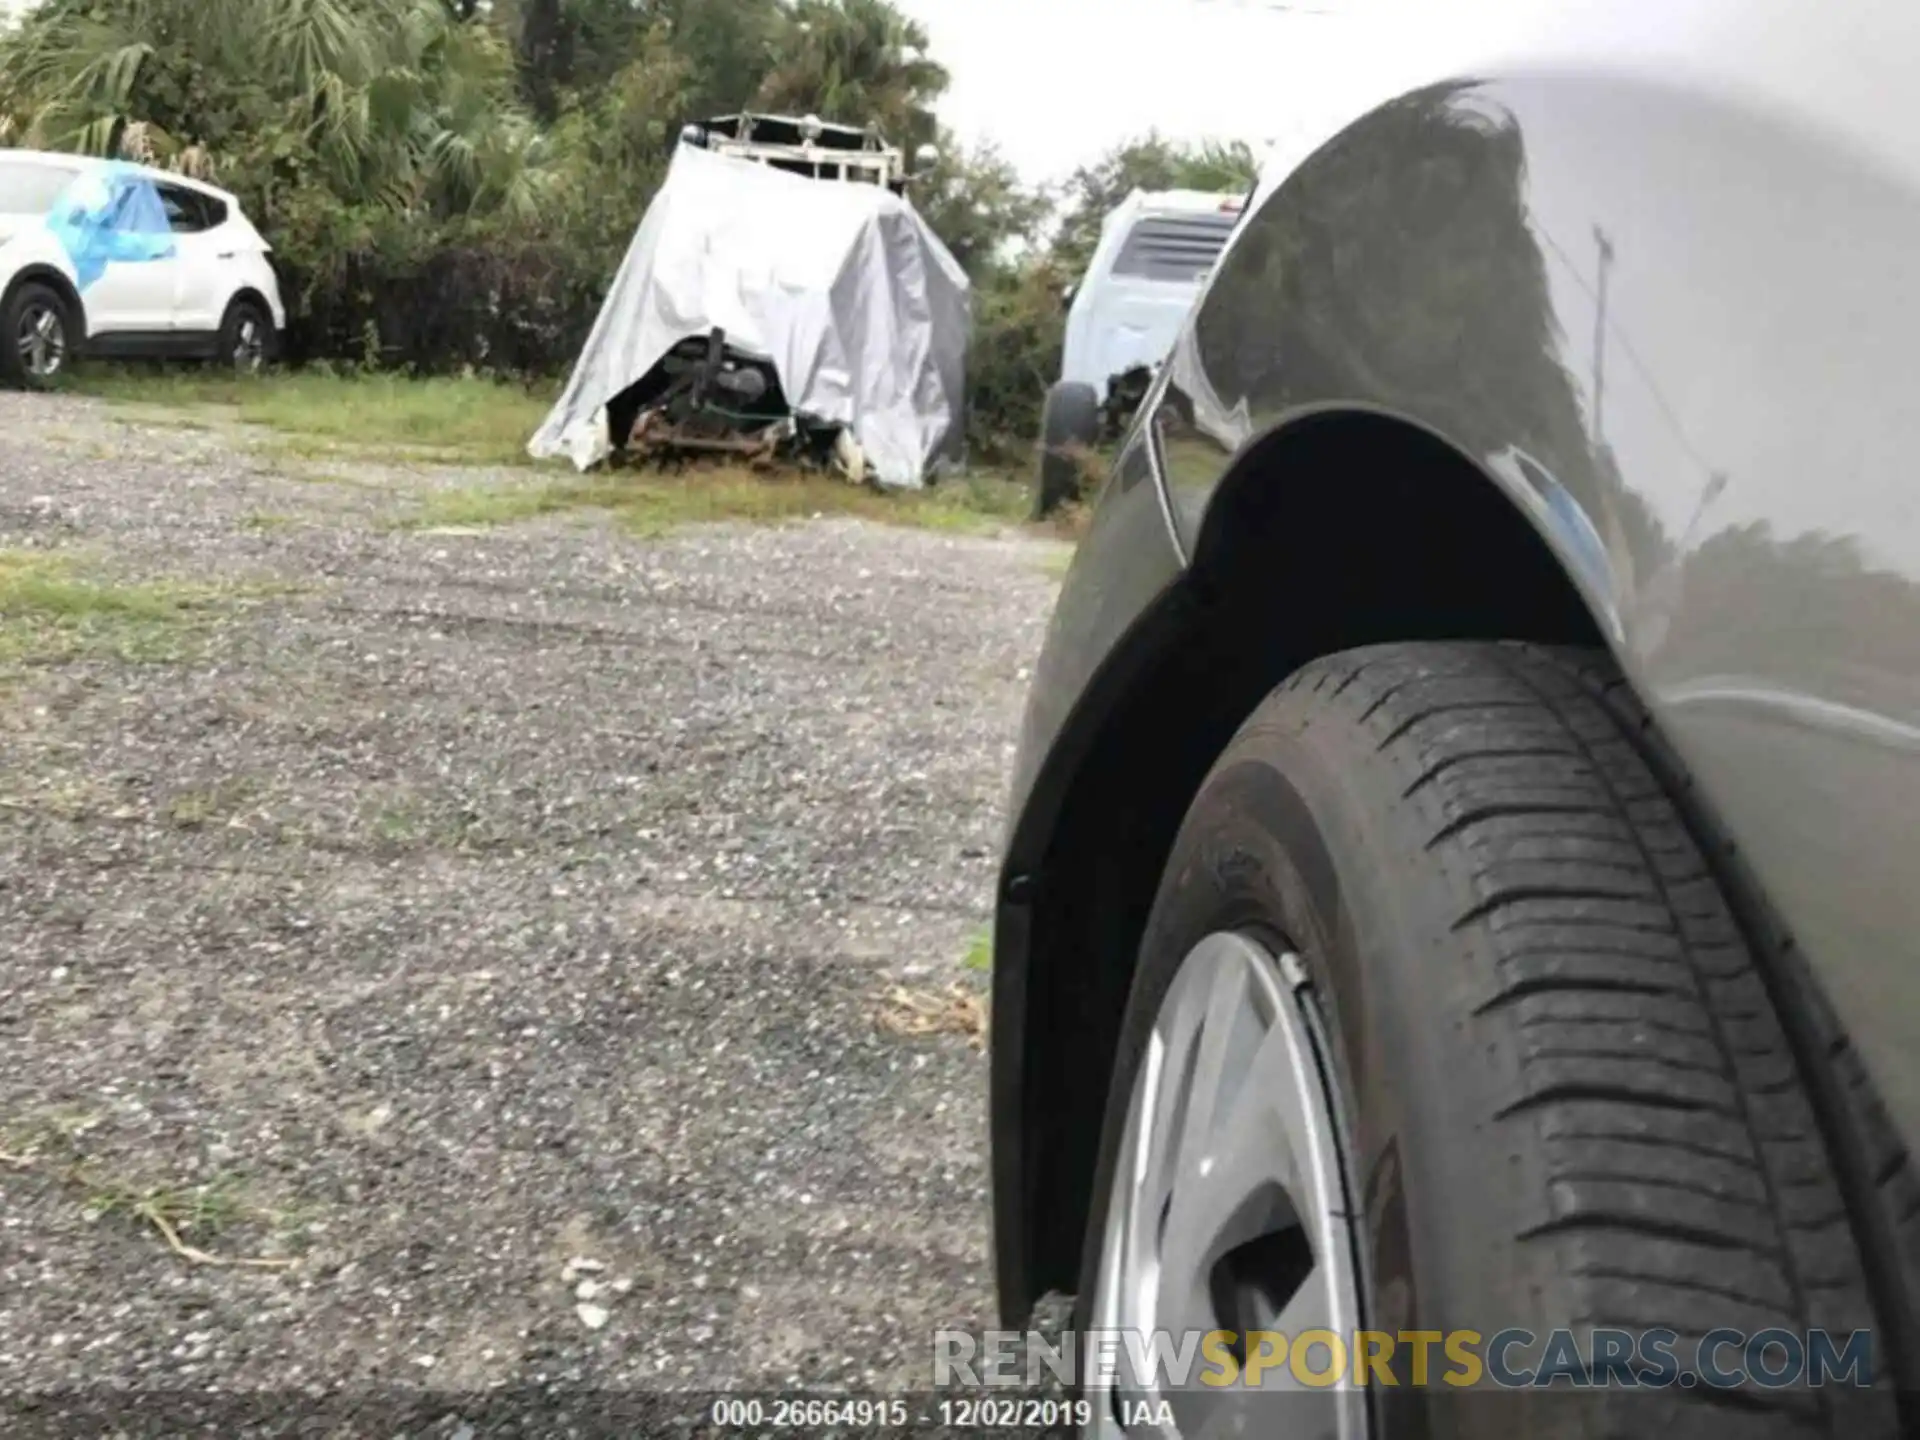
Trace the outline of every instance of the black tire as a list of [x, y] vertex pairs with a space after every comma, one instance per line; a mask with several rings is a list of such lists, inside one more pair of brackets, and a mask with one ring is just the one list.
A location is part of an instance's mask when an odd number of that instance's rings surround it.
[[1083, 383], [1062, 381], [1049, 388], [1043, 408], [1041, 446], [1032, 518], [1042, 520], [1080, 495], [1087, 456], [1098, 443], [1102, 420], [1099, 399], [1093, 387]]
[[[1585, 653], [1466, 642], [1381, 645], [1310, 663], [1264, 701], [1209, 774], [1178, 835], [1152, 913], [1118, 1043], [1080, 1289], [1090, 1295], [1120, 1132], [1146, 1037], [1174, 972], [1203, 936], [1231, 928], [1260, 934], [1301, 953], [1328, 1035], [1360, 1232], [1363, 1326], [1387, 1331], [1669, 1327], [1696, 1341], [1710, 1329], [1878, 1330], [1861, 1249], [1803, 1073], [1717, 879], [1622, 717], [1605, 662]], [[1407, 1389], [1377, 1391], [1386, 1436], [1837, 1437], [1878, 1440], [1901, 1433], [1877, 1333], [1874, 1388], [1592, 1391], [1465, 1398]]]
[[[77, 318], [65, 298], [53, 286], [30, 279], [14, 287], [0, 307], [0, 383], [15, 389], [46, 389], [71, 365], [80, 338]], [[51, 370], [35, 364], [23, 349], [23, 330], [33, 324], [36, 316], [52, 316], [59, 353]]]
[[242, 373], [256, 373], [271, 364], [277, 356], [277, 337], [271, 316], [266, 307], [256, 300], [243, 296], [231, 301], [221, 322], [216, 341], [215, 363]]

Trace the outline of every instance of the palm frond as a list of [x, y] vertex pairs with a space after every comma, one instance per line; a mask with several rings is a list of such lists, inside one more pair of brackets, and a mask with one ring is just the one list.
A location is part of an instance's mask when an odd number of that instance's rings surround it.
[[74, 133], [70, 148], [89, 155], [110, 156], [116, 153], [118, 136], [126, 123], [125, 117], [114, 114], [96, 116], [79, 127]]

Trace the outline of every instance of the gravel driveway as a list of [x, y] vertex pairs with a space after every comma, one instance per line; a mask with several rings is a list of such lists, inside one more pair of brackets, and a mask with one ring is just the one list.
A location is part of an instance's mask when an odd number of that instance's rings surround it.
[[584, 511], [494, 531], [405, 531], [392, 523], [425, 490], [477, 482], [453, 469], [313, 475], [224, 434], [126, 423], [86, 400], [0, 395], [0, 555], [54, 549], [92, 577], [190, 586], [191, 614], [135, 646], [83, 627], [69, 653], [0, 667], [0, 1149], [0, 1392], [128, 1385], [244, 1390], [537, 1387], [619, 1390], [925, 1381], [934, 1326], [985, 1324], [990, 1307], [982, 1054], [964, 1035], [896, 1036], [874, 1019], [884, 992], [985, 986], [961, 961], [986, 920], [1013, 731], [1054, 585], [1052, 541], [954, 536], [829, 520], [782, 528], [716, 527], [639, 541]]

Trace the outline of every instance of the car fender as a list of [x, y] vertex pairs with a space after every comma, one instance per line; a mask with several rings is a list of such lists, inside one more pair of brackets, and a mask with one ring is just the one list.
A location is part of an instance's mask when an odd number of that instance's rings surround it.
[[1488, 74], [1413, 91], [1378, 107], [1268, 186], [1176, 345], [1166, 388], [1196, 420], [1161, 474], [1181, 546], [1199, 571], [1229, 541], [1223, 498], [1251, 487], [1329, 483], [1262, 463], [1276, 435], [1327, 410], [1372, 410], [1427, 429], [1477, 466], [1547, 540], [1660, 729], [1700, 786], [1818, 976], [1905, 1135], [1920, 1135], [1920, 905], [1906, 876], [1910, 816], [1920, 810], [1920, 520], [1910, 477], [1920, 418], [1907, 393], [1920, 317], [1920, 160], [1920, 109], [1898, 85], [1815, 96], [1778, 65], [1780, 41], [1743, 23], [1718, 29], [1717, 74], [1702, 76], [1643, 53]]
[[[1122, 546], [1100, 516], [1070, 575], [1030, 705], [1017, 771], [1000, 913], [1009, 965], [995, 976], [995, 1025], [1007, 1011], [1018, 1038], [1067, 1019], [1021, 1012], [1033, 992], [1027, 962], [1079, 967], [1120, 957], [1027, 934], [1066, 778], [1143, 697], [1120, 682], [1166, 620], [1201, 594], [1249, 494], [1341, 483], [1341, 474], [1289, 468], [1290, 438], [1330, 416], [1369, 415], [1437, 440], [1542, 538], [1793, 945], [1816, 975], [1907, 1141], [1920, 1134], [1920, 912], [1907, 873], [1909, 818], [1920, 805], [1920, 517], [1907, 470], [1920, 445], [1920, 411], [1905, 394], [1920, 306], [1911, 257], [1920, 249], [1920, 103], [1893, 57], [1920, 47], [1920, 16], [1885, 2], [1848, 6], [1854, 25], [1773, 0], [1647, 0], [1594, 17], [1600, 27], [1455, 72], [1454, 80], [1380, 94], [1277, 160], [1177, 342], [1141, 420], [1185, 578], [1169, 580], [1146, 542]], [[1083, 1178], [1045, 1165], [1046, 1134], [1022, 1148], [1022, 1048], [996, 1029], [995, 1090], [996, 1180], [1003, 1304], [1029, 1300], [1032, 1197]], [[1049, 1199], [1056, 1243], [1074, 1197]], [[1162, 433], [1157, 404], [1182, 416]]]
[[285, 330], [287, 316], [275, 269], [270, 258], [271, 247], [248, 218], [238, 210], [238, 201], [232, 201], [233, 208], [228, 224], [233, 240], [234, 295], [251, 290], [263, 299], [269, 310], [276, 330]]
[[242, 254], [230, 262], [231, 278], [223, 311], [239, 298], [248, 297], [256, 299], [267, 308], [274, 329], [282, 332], [285, 328], [287, 318], [274, 271], [263, 254]]
[[31, 278], [47, 281], [63, 292], [73, 305], [85, 334], [86, 313], [74, 267], [57, 239], [45, 229], [36, 226], [21, 230], [0, 247], [0, 298], [10, 293], [20, 283]]

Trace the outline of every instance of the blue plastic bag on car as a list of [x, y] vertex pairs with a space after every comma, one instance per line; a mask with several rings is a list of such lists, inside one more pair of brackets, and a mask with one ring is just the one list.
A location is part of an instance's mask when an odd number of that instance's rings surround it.
[[175, 253], [175, 242], [162, 200], [154, 183], [134, 167], [111, 164], [89, 168], [62, 191], [52, 206], [46, 223], [68, 254], [82, 292], [99, 279], [109, 263], [144, 263], [169, 258]]

